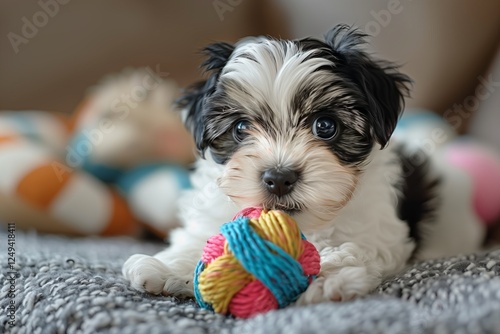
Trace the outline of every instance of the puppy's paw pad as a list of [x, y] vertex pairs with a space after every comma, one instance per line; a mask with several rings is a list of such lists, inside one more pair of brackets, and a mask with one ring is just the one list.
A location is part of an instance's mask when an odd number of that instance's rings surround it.
[[351, 300], [357, 297], [365, 295], [371, 291], [371, 289], [379, 283], [377, 279], [369, 276], [365, 267], [346, 267], [333, 274], [333, 273], [318, 277], [298, 299], [297, 304], [301, 305], [332, 301], [338, 302]]
[[296, 302], [297, 305], [303, 305], [314, 304], [319, 303], [325, 301], [324, 296], [324, 289], [325, 277], [320, 276], [312, 282], [304, 293], [303, 292]]
[[326, 298], [333, 301], [347, 301], [367, 294], [380, 283], [380, 279], [369, 275], [365, 267], [346, 267], [341, 269], [338, 273], [328, 276], [325, 281], [324, 290], [325, 299]]
[[150, 256], [139, 254], [137, 254], [130, 257], [125, 263], [122, 270], [123, 274], [131, 283], [132, 287], [140, 291], [145, 291], [154, 294], [159, 294], [163, 292], [169, 273], [168, 268], [158, 259]]

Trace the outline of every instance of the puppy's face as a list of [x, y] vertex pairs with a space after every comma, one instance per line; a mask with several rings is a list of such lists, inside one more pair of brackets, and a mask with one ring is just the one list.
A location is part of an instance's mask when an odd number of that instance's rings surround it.
[[281, 209], [294, 214], [306, 212], [315, 217], [316, 222], [327, 222], [348, 202], [355, 189], [359, 176], [367, 165], [369, 156], [376, 143], [383, 146], [387, 143], [401, 111], [408, 78], [396, 72], [394, 67], [372, 61], [359, 47], [364, 37], [361, 33], [339, 25], [327, 34], [325, 42], [309, 39], [294, 41], [281, 41], [264, 38], [244, 41], [235, 46], [227, 44], [216, 44], [205, 49], [210, 56], [204, 66], [213, 72], [208, 80], [195, 86], [180, 102], [187, 111], [187, 124], [192, 129], [198, 148], [202, 154], [207, 150], [215, 162], [224, 165], [224, 171], [218, 181], [222, 191], [241, 207], [262, 206], [269, 209]]

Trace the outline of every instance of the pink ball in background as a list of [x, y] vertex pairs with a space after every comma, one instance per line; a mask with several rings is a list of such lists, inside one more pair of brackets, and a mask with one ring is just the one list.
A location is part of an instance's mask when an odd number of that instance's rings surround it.
[[500, 217], [500, 157], [495, 151], [471, 142], [464, 140], [450, 144], [445, 154], [448, 161], [452, 164], [465, 171], [471, 177], [473, 184], [473, 205], [479, 218], [486, 224], [490, 224]]

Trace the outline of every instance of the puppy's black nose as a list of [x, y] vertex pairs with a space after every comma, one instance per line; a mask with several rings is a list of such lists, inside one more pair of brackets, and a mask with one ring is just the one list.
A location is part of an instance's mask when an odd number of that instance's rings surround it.
[[262, 179], [268, 191], [278, 196], [283, 196], [287, 194], [291, 191], [299, 176], [297, 172], [288, 169], [280, 170], [274, 169], [270, 169], [265, 171], [262, 175]]

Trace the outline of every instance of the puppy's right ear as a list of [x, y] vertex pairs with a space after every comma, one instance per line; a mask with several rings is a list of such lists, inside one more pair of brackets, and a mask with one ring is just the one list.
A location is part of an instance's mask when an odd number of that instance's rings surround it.
[[350, 26], [339, 24], [325, 35], [325, 42], [343, 59], [353, 81], [360, 89], [367, 102], [366, 114], [370, 124], [373, 137], [382, 147], [386, 146], [396, 126], [398, 120], [404, 108], [405, 97], [409, 95], [409, 91], [412, 81], [408, 76], [399, 72], [398, 67], [388, 62], [374, 60], [363, 48], [366, 43], [366, 34], [361, 31]]
[[202, 157], [208, 145], [205, 133], [205, 120], [207, 99], [215, 92], [217, 83], [222, 70], [227, 63], [233, 52], [235, 47], [227, 43], [215, 43], [206, 47], [202, 52], [207, 58], [201, 66], [209, 75], [206, 80], [196, 83], [188, 88], [181, 97], [177, 100], [177, 104], [183, 111], [183, 116], [186, 127], [190, 130], [194, 138], [198, 150]]

